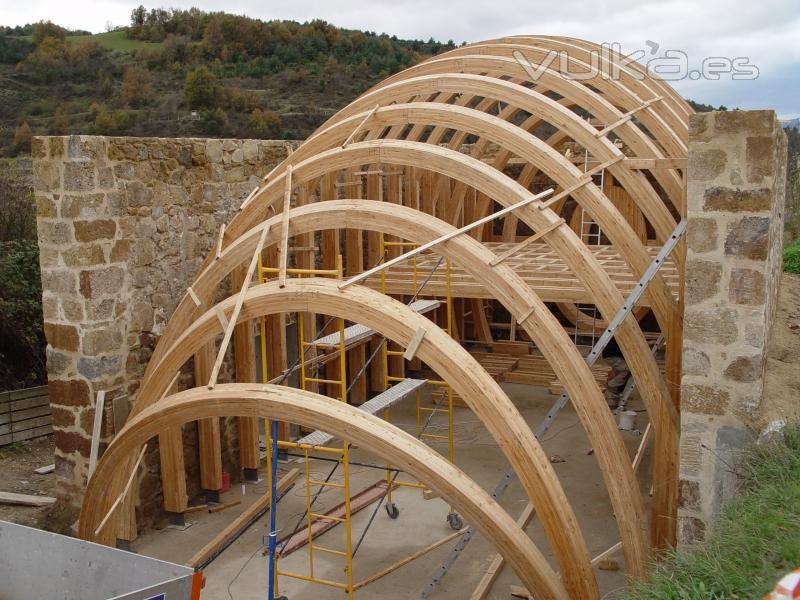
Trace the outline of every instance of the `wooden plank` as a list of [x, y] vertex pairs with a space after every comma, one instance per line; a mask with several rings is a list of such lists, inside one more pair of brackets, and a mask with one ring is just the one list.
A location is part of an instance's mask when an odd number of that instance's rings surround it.
[[288, 244], [289, 218], [291, 205], [292, 189], [292, 164], [286, 166], [285, 181], [285, 185], [281, 226], [280, 235], [280, 239], [278, 247], [279, 257], [279, 267], [278, 279], [280, 287], [284, 287], [286, 282], [289, 249]]
[[105, 398], [105, 390], [100, 390], [97, 394], [94, 409], [94, 417], [91, 442], [87, 478], [91, 479], [97, 464], [103, 417]]
[[53, 472], [55, 468], [55, 464], [51, 464], [35, 469], [34, 472], [41, 475], [48, 474]]
[[[241, 383], [256, 382], [256, 359], [253, 335], [253, 320], [247, 320], [236, 325], [233, 334], [233, 346], [234, 366], [236, 381]], [[250, 469], [257, 469], [260, 465], [259, 430], [258, 419], [251, 417], [238, 417], [238, 434], [240, 467]], [[245, 278], [245, 269], [242, 265], [232, 273], [232, 284], [236, 287], [241, 286]]]
[[[261, 512], [269, 507], [271, 500], [271, 493], [268, 491], [247, 508], [219, 533], [194, 554], [185, 564], [190, 567], [196, 568], [205, 565], [218, 555], [222, 550], [251, 526], [258, 517]], [[285, 491], [299, 475], [299, 470], [294, 468], [285, 475], [279, 479], [276, 485], [278, 493]]]
[[52, 505], [56, 500], [55, 498], [47, 496], [36, 496], [32, 495], [7, 492], [0, 492], [0, 503], [35, 507], [40, 507]]
[[10, 433], [6, 436], [0, 437], [0, 445], [13, 442], [23, 441], [51, 434], [52, 432], [52, 424], [49, 424], [31, 429], [29, 429], [19, 432]]
[[52, 421], [50, 414], [47, 415], [11, 423], [11, 433], [14, 434], [51, 425]]
[[[309, 541], [309, 535], [314, 539], [338, 525], [338, 521], [320, 518], [312, 522], [310, 534], [307, 527], [302, 527], [301, 530], [278, 541], [280, 558], [285, 558], [298, 549], [304, 547]], [[383, 497], [386, 493], [386, 481], [382, 478], [351, 497], [350, 502], [350, 514], [354, 515]], [[345, 514], [345, 506], [343, 502], [325, 512], [326, 516], [338, 519], [343, 519]]]

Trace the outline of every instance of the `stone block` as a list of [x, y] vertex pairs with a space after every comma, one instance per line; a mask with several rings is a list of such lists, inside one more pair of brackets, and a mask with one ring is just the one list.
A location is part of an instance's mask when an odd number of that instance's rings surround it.
[[681, 479], [679, 482], [679, 503], [678, 505], [680, 509], [696, 511], [700, 511], [700, 504], [701, 500], [700, 487], [699, 482], [685, 479]]
[[701, 350], [689, 347], [684, 347], [682, 362], [682, 367], [684, 375], [708, 375], [711, 366], [709, 356]]
[[91, 381], [107, 376], [118, 374], [121, 370], [123, 365], [122, 357], [118, 355], [110, 355], [98, 357], [79, 357], [77, 364], [77, 369], [79, 374]]
[[76, 275], [73, 271], [62, 269], [43, 269], [41, 273], [43, 291], [51, 293], [56, 296], [71, 296], [77, 294], [77, 279]]
[[753, 356], [745, 357], [739, 356], [729, 363], [724, 372], [724, 377], [738, 382], [749, 383], [756, 381], [762, 376], [764, 367], [764, 360], [762, 356]]
[[76, 422], [76, 413], [65, 408], [55, 406], [51, 406], [51, 413], [52, 423], [55, 428], [65, 429], [73, 427]]
[[64, 173], [63, 178], [65, 191], [80, 192], [92, 191], [96, 186], [95, 165], [90, 161], [80, 161], [78, 162], [70, 162], [64, 163]]
[[730, 401], [730, 396], [728, 392], [716, 386], [700, 384], [684, 384], [682, 387], [682, 395], [681, 410], [689, 412], [708, 415], [724, 415]]
[[83, 434], [72, 431], [66, 431], [59, 429], [55, 429], [54, 434], [54, 438], [55, 446], [62, 452], [68, 455], [78, 453], [88, 459], [91, 447], [91, 440]]
[[757, 270], [744, 268], [735, 268], [731, 270], [729, 286], [729, 299], [736, 304], [749, 305], [764, 305], [766, 297], [766, 281], [762, 272]]
[[727, 164], [727, 155], [723, 150], [717, 149], [709, 149], [705, 150], [693, 150], [689, 152], [688, 165], [688, 176], [691, 181], [710, 181], [722, 174]]
[[72, 406], [70, 407], [90, 405], [92, 403], [91, 396], [88, 384], [84, 380], [78, 379], [63, 380], [57, 379], [50, 379], [48, 382], [48, 390], [51, 405]]
[[33, 177], [33, 187], [34, 191], [51, 193], [60, 191], [61, 187], [61, 170], [59, 164], [53, 161], [41, 160], [34, 160], [32, 165]]
[[49, 377], [66, 375], [69, 370], [73, 367], [74, 360], [72, 356], [58, 349], [48, 345], [46, 349], [47, 372]]
[[79, 334], [77, 328], [73, 325], [45, 322], [44, 327], [45, 338], [53, 348], [70, 352], [77, 352], [79, 348]]
[[774, 173], [775, 157], [775, 140], [771, 135], [768, 137], [748, 137], [746, 141], [747, 182], [758, 184], [762, 183], [765, 178], [772, 177]]
[[92, 270], [85, 270], [80, 272], [80, 290], [82, 295], [87, 298], [94, 298], [99, 296], [108, 295], [114, 296], [119, 295], [124, 282], [124, 270], [115, 266]]
[[772, 202], [771, 190], [767, 188], [762, 188], [746, 190], [724, 187], [713, 187], [705, 190], [703, 208], [707, 211], [738, 212], [762, 212], [770, 210]]
[[40, 219], [37, 224], [38, 232], [38, 239], [40, 244], [57, 245], [63, 245], [73, 242], [72, 232], [69, 223], [62, 221], [49, 221]]
[[687, 244], [689, 249], [694, 252], [699, 253], [711, 252], [717, 249], [718, 243], [717, 223], [714, 219], [697, 217], [690, 219], [687, 226]]
[[85, 331], [82, 338], [82, 349], [83, 353], [89, 356], [95, 356], [119, 351], [122, 349], [123, 337], [120, 331], [115, 328], [104, 328]]
[[218, 163], [222, 162], [223, 158], [223, 149], [222, 140], [212, 139], [206, 141], [206, 155], [209, 161], [213, 163]]
[[775, 112], [768, 110], [757, 110], [755, 111], [721, 111], [715, 113], [715, 127], [718, 132], [749, 135], [760, 135], [771, 134], [774, 128]]
[[770, 222], [770, 217], [745, 217], [731, 224], [728, 228], [725, 243], [725, 255], [754, 260], [766, 260], [768, 253]]
[[56, 205], [54, 201], [44, 193], [36, 193], [35, 196], [37, 218], [54, 218], [58, 217], [58, 213]]
[[679, 516], [678, 527], [678, 537], [681, 544], [690, 545], [700, 543], [705, 539], [706, 527], [705, 523], [700, 519], [696, 517], [686, 516]]
[[694, 309], [686, 313], [685, 318], [684, 335], [686, 339], [703, 344], [712, 343], [723, 345], [729, 345], [738, 339], [738, 332], [737, 315], [733, 310], [724, 308], [712, 308], [707, 310]]
[[69, 247], [62, 251], [62, 256], [65, 266], [70, 267], [81, 267], [101, 265], [105, 263], [105, 257], [102, 247], [93, 243], [92, 245], [77, 245]]
[[91, 219], [104, 216], [105, 208], [105, 198], [103, 194], [93, 193], [94, 194], [72, 195], [65, 195], [61, 209], [62, 216], [65, 218], [78, 219]]
[[722, 273], [721, 263], [703, 260], [694, 259], [687, 262], [685, 273], [686, 281], [685, 293], [686, 303], [692, 305], [697, 304], [716, 295], [719, 291], [719, 285]]
[[111, 262], [123, 262], [127, 261], [130, 255], [131, 244], [131, 240], [117, 240], [111, 250], [110, 259]]
[[75, 237], [78, 242], [90, 242], [98, 240], [113, 239], [116, 233], [116, 223], [112, 220], [102, 219], [87, 221], [75, 221], [73, 225], [75, 233]]

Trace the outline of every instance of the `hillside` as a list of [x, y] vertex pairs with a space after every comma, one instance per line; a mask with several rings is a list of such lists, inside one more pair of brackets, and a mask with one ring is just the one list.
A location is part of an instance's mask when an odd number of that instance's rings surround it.
[[148, 10], [141, 6], [133, 11], [129, 27], [100, 34], [69, 31], [49, 22], [13, 28], [0, 27], [0, 155], [9, 157], [28, 151], [30, 135], [76, 133], [145, 136], [203, 136], [302, 139], [339, 108], [381, 79], [455, 45], [402, 39], [374, 33], [341, 29], [324, 22], [265, 21], [222, 13], [207, 13], [196, 10]]

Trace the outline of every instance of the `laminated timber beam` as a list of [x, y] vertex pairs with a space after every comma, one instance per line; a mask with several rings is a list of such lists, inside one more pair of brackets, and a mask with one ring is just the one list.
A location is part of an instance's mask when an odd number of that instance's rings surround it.
[[411, 474], [448, 501], [489, 539], [506, 559], [526, 586], [544, 600], [566, 600], [579, 597], [568, 591], [568, 582], [562, 582], [539, 550], [515, 522], [481, 487], [443, 457], [412, 436], [376, 417], [368, 415], [349, 405], [309, 392], [267, 384], [220, 384], [213, 390], [202, 388], [182, 392], [146, 409], [131, 419], [116, 437], [101, 459], [95, 476], [87, 489], [80, 519], [79, 534], [83, 539], [93, 539], [99, 513], [93, 509], [113, 502], [114, 475], [141, 446], [165, 427], [175, 427], [199, 418], [216, 418], [231, 415], [279, 419], [314, 428], [322, 428], [362, 446]]

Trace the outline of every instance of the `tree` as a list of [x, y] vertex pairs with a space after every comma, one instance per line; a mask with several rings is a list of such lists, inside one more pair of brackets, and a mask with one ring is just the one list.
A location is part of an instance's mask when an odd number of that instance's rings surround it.
[[60, 40], [64, 40], [66, 36], [66, 30], [48, 20], [49, 21], [41, 21], [33, 25], [31, 34], [32, 40], [37, 46], [46, 38], [48, 37]]
[[207, 67], [201, 65], [187, 75], [184, 88], [184, 97], [190, 108], [211, 108], [215, 106], [219, 98], [221, 89], [216, 77]]
[[278, 114], [271, 110], [262, 111], [261, 109], [257, 108], [252, 111], [248, 123], [256, 137], [264, 139], [268, 139], [277, 137], [281, 129], [281, 121]]
[[15, 130], [14, 135], [14, 145], [18, 151], [30, 152], [32, 134], [31, 130], [26, 121], [22, 121]]
[[61, 135], [66, 134], [69, 128], [69, 119], [63, 105], [59, 105], [55, 112], [52, 120], [50, 129], [52, 134]]
[[150, 98], [153, 91], [153, 79], [149, 71], [145, 68], [135, 65], [127, 68], [123, 74], [122, 83], [122, 93], [123, 99], [128, 106], [139, 106], [146, 103]]

